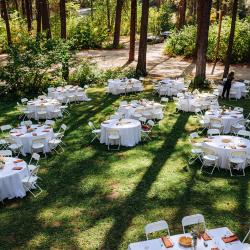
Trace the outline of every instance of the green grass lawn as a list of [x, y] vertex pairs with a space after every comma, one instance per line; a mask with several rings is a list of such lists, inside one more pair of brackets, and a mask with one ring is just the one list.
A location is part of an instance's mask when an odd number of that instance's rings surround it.
[[[50, 155], [41, 161], [40, 175], [42, 179], [39, 183], [45, 191], [35, 199], [30, 193], [24, 199], [5, 200], [5, 205], [0, 205], [0, 249], [104, 249], [108, 250], [119, 249], [127, 249], [129, 243], [141, 240], [145, 240], [144, 227], [147, 223], [163, 219], [169, 223], [171, 234], [182, 233], [181, 220], [183, 216], [201, 212], [205, 217], [208, 228], [227, 226], [238, 234], [242, 238], [249, 228], [250, 208], [250, 167], [246, 172], [246, 177], [231, 178], [227, 171], [216, 172], [213, 176], [199, 173], [199, 163], [186, 168], [190, 147], [188, 143], [188, 134], [197, 128], [195, 116], [188, 113], [175, 113], [175, 108], [173, 102], [169, 103], [165, 113], [165, 117], [154, 130], [152, 141], [142, 143], [132, 148], [123, 148], [119, 151], [108, 151], [106, 146], [95, 142], [90, 145], [91, 135], [87, 123], [90, 118], [97, 126], [113, 112], [123, 97], [105, 96], [103, 88], [92, 88], [88, 92], [93, 101], [70, 106], [71, 116], [57, 122], [57, 126], [63, 123], [69, 126], [65, 139], [66, 146], [64, 153]], [[15, 102], [0, 101], [0, 125], [10, 123], [16, 126], [18, 115]], [[250, 101], [246, 100], [226, 102], [227, 104], [244, 107], [247, 114], [250, 112]], [[138, 96], [152, 99], [151, 90]], [[133, 95], [126, 98], [126, 100], [139, 98]]]

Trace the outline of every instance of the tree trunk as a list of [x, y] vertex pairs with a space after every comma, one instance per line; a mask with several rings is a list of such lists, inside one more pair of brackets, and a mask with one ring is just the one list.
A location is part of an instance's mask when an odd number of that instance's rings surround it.
[[90, 0], [91, 14], [91, 18], [93, 21], [93, 0]]
[[61, 28], [61, 37], [62, 39], [66, 39], [66, 8], [65, 4], [66, 0], [60, 0], [60, 12]]
[[220, 1], [222, 0], [217, 0], [216, 3], [216, 21], [218, 22], [219, 21], [219, 17], [220, 5], [221, 4]]
[[110, 4], [109, 0], [106, 0], [107, 15], [107, 29], [109, 33], [111, 30], [111, 25], [110, 10]]
[[116, 9], [115, 25], [114, 36], [113, 44], [113, 48], [118, 48], [120, 39], [120, 31], [121, 21], [122, 9], [124, 0], [117, 0]]
[[196, 76], [197, 80], [199, 77], [200, 81], [204, 81], [206, 77], [206, 55], [208, 43], [208, 35], [210, 20], [210, 16], [211, 10], [212, 0], [198, 0], [197, 17], [198, 24], [197, 25], [197, 45], [196, 43], [197, 49], [196, 72]]
[[37, 37], [40, 32], [41, 34], [41, 4], [40, 0], [36, 0], [36, 13], [37, 29]]
[[179, 16], [178, 29], [182, 29], [185, 24], [186, 10], [186, 4], [187, 6], [186, 0], [181, 0], [179, 6]]
[[139, 46], [138, 57], [138, 61], [136, 69], [136, 72], [140, 74], [145, 75], [147, 74], [146, 67], [146, 62], [147, 44], [147, 33], [148, 25], [149, 7], [149, 0], [142, 0], [142, 9], [141, 24], [140, 37]]
[[10, 28], [9, 19], [8, 11], [6, 6], [6, 2], [5, 0], [1, 0], [1, 8], [3, 12], [3, 18], [5, 21], [6, 29], [8, 44], [10, 46], [12, 45], [11, 34]]
[[19, 11], [19, 7], [18, 2], [17, 0], [14, 0], [15, 8], [18, 12]]
[[42, 24], [42, 30], [47, 33], [46, 34], [47, 39], [51, 38], [51, 32], [50, 23], [49, 12], [49, 8], [47, 0], [41, 0], [41, 8]]
[[215, 62], [213, 67], [212, 70], [211, 74], [213, 74], [218, 60], [218, 57], [220, 45], [221, 31], [222, 21], [223, 13], [221, 9], [219, 12], [219, 25], [217, 39], [216, 49], [215, 56]]
[[223, 74], [223, 78], [227, 77], [228, 74], [231, 61], [233, 46], [234, 40], [235, 28], [237, 15], [238, 1], [239, 0], [234, 0], [233, 4], [232, 13], [231, 29], [230, 32], [228, 46], [226, 55], [224, 64], [225, 64], [224, 72]]
[[30, 32], [32, 29], [32, 19], [30, 10], [31, 10], [30, 4], [30, 0], [25, 0], [26, 18], [27, 17], [28, 32]]
[[22, 12], [23, 17], [26, 16], [25, 4], [25, 0], [21, 0]]
[[130, 62], [134, 61], [135, 57], [135, 47], [136, 33], [137, 15], [137, 0], [131, 0], [131, 10], [130, 27], [130, 44], [129, 53], [129, 57], [128, 61]]

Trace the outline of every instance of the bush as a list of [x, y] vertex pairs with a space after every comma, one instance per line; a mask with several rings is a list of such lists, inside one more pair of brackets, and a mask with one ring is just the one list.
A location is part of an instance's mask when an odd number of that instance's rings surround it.
[[8, 49], [7, 65], [0, 66], [0, 82], [2, 82], [5, 89], [4, 94], [24, 95], [22, 94], [31, 95], [44, 91], [53, 82], [58, 83], [63, 82], [62, 75], [68, 74], [65, 71], [69, 61], [70, 55], [68, 49], [68, 45], [62, 42], [51, 40], [44, 41], [42, 38], [35, 40], [29, 39], [21, 46], [14, 46]]
[[[171, 56], [182, 55], [186, 57], [193, 57], [195, 49], [196, 33], [196, 26], [191, 25], [189, 26], [185, 26], [184, 29], [179, 32], [175, 31], [165, 43], [164, 51]], [[250, 35], [249, 24], [246, 20], [241, 21], [237, 20], [233, 50], [232, 57], [232, 63], [246, 62], [249, 60], [250, 48]], [[221, 62], [224, 60], [227, 49], [229, 34], [230, 33], [231, 21], [229, 18], [223, 19], [222, 27], [220, 47], [218, 58]], [[209, 30], [209, 34], [207, 56], [208, 61], [214, 61], [215, 57], [215, 51], [217, 39], [218, 24], [215, 23], [210, 26]]]
[[81, 86], [88, 85], [103, 85], [107, 83], [108, 79], [113, 79], [118, 78], [129, 77], [127, 78], [137, 77], [135, 70], [131, 68], [129, 69], [124, 70], [120, 68], [116, 68], [105, 70], [98, 70], [95, 63], [91, 63], [86, 60], [82, 62], [80, 66], [74, 71], [70, 77], [70, 82], [74, 85], [76, 84]]
[[89, 17], [84, 17], [79, 20], [79, 21], [74, 31], [72, 36], [74, 49], [75, 48], [82, 49], [97, 48], [101, 48], [104, 41], [107, 39], [108, 35], [106, 28], [105, 28], [101, 26], [95, 26], [91, 21]]

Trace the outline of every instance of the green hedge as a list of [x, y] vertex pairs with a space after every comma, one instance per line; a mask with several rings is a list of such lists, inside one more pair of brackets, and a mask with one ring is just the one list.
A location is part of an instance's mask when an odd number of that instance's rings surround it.
[[[165, 53], [172, 56], [182, 55], [186, 57], [193, 57], [195, 49], [196, 33], [196, 26], [191, 25], [189, 26], [185, 26], [184, 29], [179, 32], [176, 30], [166, 42], [164, 48]], [[233, 63], [237, 63], [249, 61], [250, 47], [250, 34], [249, 23], [245, 20], [242, 21], [238, 20], [236, 26], [232, 58]], [[227, 48], [228, 40], [230, 31], [231, 21], [229, 18], [223, 19], [222, 27], [220, 47], [218, 58], [221, 62], [224, 60]], [[207, 59], [210, 61], [214, 61], [215, 57], [215, 50], [217, 41], [218, 23], [213, 23], [215, 24], [210, 25], [209, 32], [208, 48], [207, 55]]]

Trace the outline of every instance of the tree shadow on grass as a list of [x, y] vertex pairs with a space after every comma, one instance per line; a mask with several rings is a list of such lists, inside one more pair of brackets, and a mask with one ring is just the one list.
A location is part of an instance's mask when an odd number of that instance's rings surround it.
[[[110, 230], [106, 234], [105, 241], [102, 249], [118, 249], [121, 242], [124, 234], [135, 216], [140, 213], [144, 206], [146, 202], [146, 196], [157, 177], [167, 159], [169, 158], [174, 151], [179, 138], [181, 137], [185, 130], [185, 125], [188, 121], [189, 115], [185, 114], [186, 115], [180, 115], [177, 120], [170, 133], [166, 135], [165, 141], [162, 146], [157, 153], [152, 162], [143, 176], [141, 180], [136, 187], [129, 197], [123, 202], [113, 211], [114, 223]], [[108, 212], [112, 214], [112, 211]]]

